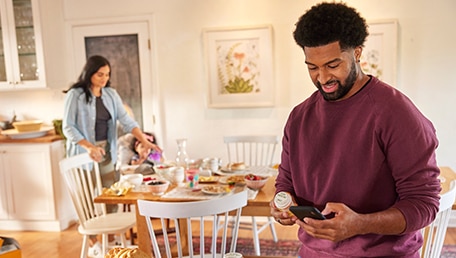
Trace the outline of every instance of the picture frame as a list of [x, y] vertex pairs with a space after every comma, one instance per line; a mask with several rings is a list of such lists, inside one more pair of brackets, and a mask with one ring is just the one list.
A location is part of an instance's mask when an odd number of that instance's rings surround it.
[[370, 74], [391, 85], [392, 86], [396, 87], [397, 79], [397, 47], [398, 25], [398, 21], [394, 19], [387, 20], [369, 21], [368, 26], [369, 35], [366, 41], [360, 61], [361, 67], [366, 74]]
[[207, 103], [209, 108], [240, 108], [263, 107], [270, 107], [274, 105], [273, 57], [272, 50], [272, 29], [271, 25], [257, 25], [259, 26], [218, 28], [209, 28], [203, 29], [204, 48], [208, 89], [208, 94]]

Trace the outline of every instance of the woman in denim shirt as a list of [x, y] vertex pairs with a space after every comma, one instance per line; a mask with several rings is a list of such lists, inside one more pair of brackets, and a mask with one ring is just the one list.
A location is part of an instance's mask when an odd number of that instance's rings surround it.
[[63, 131], [67, 139], [67, 155], [71, 156], [87, 152], [94, 161], [101, 163], [100, 166], [106, 165], [112, 166], [112, 170], [108, 171], [104, 170], [103, 174], [114, 171], [114, 165], [116, 161], [117, 153], [117, 121], [119, 121], [125, 132], [130, 132], [143, 144], [154, 150], [161, 152], [160, 148], [146, 139], [139, 127], [138, 123], [129, 116], [124, 107], [121, 99], [116, 90], [110, 87], [110, 81], [111, 67], [109, 61], [101, 56], [92, 56], [88, 60], [77, 82], [70, 87], [65, 93], [67, 93], [64, 106]]
[[[117, 92], [110, 85], [111, 66], [108, 60], [101, 56], [92, 56], [87, 61], [77, 81], [69, 89], [63, 92], [67, 93], [64, 106], [64, 114], [62, 128], [67, 140], [66, 145], [67, 156], [72, 156], [87, 152], [94, 161], [99, 163], [102, 182], [104, 187], [109, 187], [118, 180], [118, 175], [114, 168], [117, 156], [117, 120], [126, 132], [130, 132], [144, 145], [161, 153], [160, 148], [148, 140], [141, 131], [137, 122], [129, 116], [124, 107], [121, 99]], [[115, 207], [109, 209], [111, 213], [115, 211]], [[92, 238], [92, 242], [96, 242], [96, 238]]]

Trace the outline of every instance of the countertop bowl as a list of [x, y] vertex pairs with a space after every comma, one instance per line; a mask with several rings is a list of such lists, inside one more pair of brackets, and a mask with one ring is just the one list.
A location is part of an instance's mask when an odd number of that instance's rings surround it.
[[162, 195], [165, 193], [169, 186], [169, 181], [163, 180], [153, 180], [146, 183], [146, 188], [154, 195]]
[[264, 187], [268, 179], [268, 177], [256, 175], [249, 174], [244, 177], [244, 180], [247, 187], [253, 190], [259, 190]]
[[38, 131], [40, 130], [43, 123], [43, 121], [39, 120], [26, 120], [28, 121], [23, 121], [13, 122], [12, 124], [17, 131], [20, 132], [27, 132]]

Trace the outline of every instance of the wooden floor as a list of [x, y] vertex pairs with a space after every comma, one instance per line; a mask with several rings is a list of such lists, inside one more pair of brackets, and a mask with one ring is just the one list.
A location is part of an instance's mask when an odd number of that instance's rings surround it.
[[[79, 257], [82, 240], [82, 236], [78, 234], [76, 225], [62, 232], [34, 232], [0, 231], [0, 236], [15, 238], [21, 246], [23, 258], [63, 258], [75, 258]], [[276, 228], [279, 239], [296, 239], [297, 227], [285, 227], [278, 224], [277, 223]], [[445, 244], [456, 244], [456, 228], [449, 228], [445, 240]], [[241, 229], [239, 237], [250, 237], [250, 231], [242, 230]], [[261, 233], [261, 237], [266, 239], [271, 238], [269, 230]]]
[[[82, 241], [82, 236], [78, 233], [76, 224], [63, 232], [29, 232], [7, 231], [0, 230], [0, 236], [15, 238], [21, 246], [22, 252], [22, 258], [75, 258], [79, 257]], [[277, 223], [276, 228], [279, 239], [296, 239], [297, 227], [289, 228], [291, 227], [285, 227], [278, 224]], [[239, 230], [239, 237], [251, 237], [251, 231], [245, 230]], [[265, 239], [272, 239], [270, 231], [266, 230], [259, 236]]]

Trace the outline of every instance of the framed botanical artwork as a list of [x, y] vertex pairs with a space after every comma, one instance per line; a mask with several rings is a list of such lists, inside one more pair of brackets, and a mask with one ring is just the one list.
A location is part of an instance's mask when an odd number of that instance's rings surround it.
[[208, 108], [235, 108], [258, 107], [268, 107], [274, 105], [272, 37], [272, 29], [270, 25], [262, 25], [262, 26], [228, 28], [209, 28], [203, 30], [205, 56], [208, 87]]
[[398, 24], [397, 20], [386, 20], [382, 21], [376, 21], [368, 22], [369, 27], [368, 29], [369, 33], [360, 62], [361, 62], [361, 67], [365, 73], [370, 74], [391, 85], [392, 86], [396, 86], [397, 74], [397, 36]]

